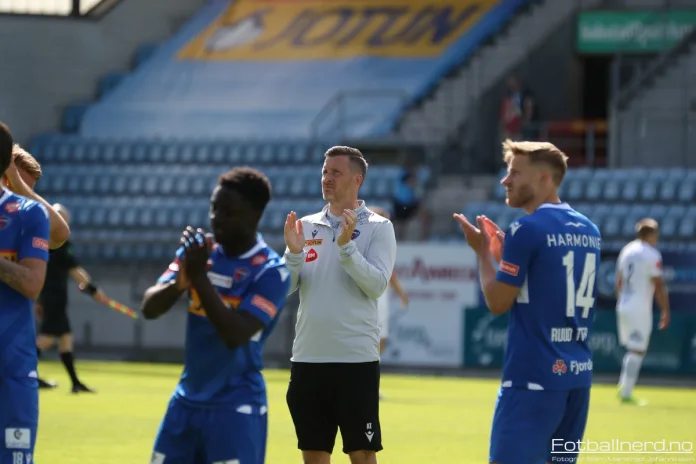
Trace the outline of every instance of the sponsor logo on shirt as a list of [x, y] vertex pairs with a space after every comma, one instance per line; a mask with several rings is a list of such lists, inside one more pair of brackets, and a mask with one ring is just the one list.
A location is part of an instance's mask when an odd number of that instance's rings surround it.
[[3, 259], [8, 260], [15, 263], [18, 261], [17, 252], [10, 250], [0, 250], [0, 259]]
[[5, 431], [5, 447], [8, 449], [29, 449], [31, 444], [31, 430], [28, 428], [6, 428]]
[[32, 245], [35, 248], [40, 249], [46, 251], [48, 251], [49, 247], [48, 242], [47, 240], [40, 238], [33, 238]]
[[574, 360], [570, 364], [570, 371], [576, 375], [579, 375], [580, 373], [593, 370], [593, 364], [592, 360], [588, 360], [583, 362], [579, 362]]
[[267, 314], [272, 318], [277, 314], [277, 307], [269, 300], [259, 295], [254, 295], [251, 301], [252, 305], [261, 310]]
[[207, 274], [210, 281], [214, 286], [225, 288], [231, 288], [232, 284], [232, 279], [231, 277], [212, 272], [208, 272]]
[[[191, 289], [190, 294], [188, 311], [196, 315], [203, 317], [207, 317], [205, 310], [202, 306], [199, 296], [195, 290]], [[236, 309], [241, 301], [240, 297], [233, 296], [229, 296], [221, 295], [221, 297], [226, 306], [232, 309]]]
[[499, 270], [503, 272], [513, 276], [517, 276], [519, 272], [519, 266], [513, 264], [505, 261], [501, 261], [499, 268]]
[[251, 259], [251, 266], [260, 266], [267, 262], [268, 258], [264, 255], [262, 254], [258, 254]]
[[307, 253], [306, 257], [305, 262], [311, 262], [315, 261], [318, 257], [318, 256], [317, 252], [313, 249], [310, 249]]
[[5, 205], [5, 211], [9, 213], [16, 213], [20, 208], [20, 204], [17, 202], [10, 202]]
[[322, 244], [323, 240], [324, 239], [311, 239], [305, 241], [305, 246], [318, 246]]
[[566, 373], [567, 371], [567, 367], [564, 361], [565, 360], [560, 359], [555, 361], [555, 363], [552, 368], [552, 372], [560, 376]]

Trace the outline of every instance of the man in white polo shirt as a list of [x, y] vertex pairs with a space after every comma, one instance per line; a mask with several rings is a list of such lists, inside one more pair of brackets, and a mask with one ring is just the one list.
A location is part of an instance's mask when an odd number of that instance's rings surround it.
[[292, 278], [290, 293], [299, 289], [300, 301], [293, 349], [291, 375], [287, 398], [304, 464], [329, 464], [339, 428], [343, 439], [343, 452], [349, 455], [353, 464], [376, 464], [376, 453], [382, 449], [379, 415], [379, 350], [378, 299], [386, 290], [395, 264], [396, 242], [393, 225], [389, 220], [369, 210], [357, 195], [367, 172], [368, 165], [359, 149], [337, 146], [326, 151], [322, 174], [322, 193], [328, 204], [322, 211], [298, 220], [294, 211], [289, 214], [285, 225], [286, 263]]

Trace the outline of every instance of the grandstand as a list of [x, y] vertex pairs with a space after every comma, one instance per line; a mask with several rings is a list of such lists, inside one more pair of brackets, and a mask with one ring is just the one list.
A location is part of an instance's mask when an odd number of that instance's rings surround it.
[[[656, 336], [643, 372], [679, 376], [692, 383], [696, 368], [696, 126], [696, 16], [692, 0], [336, 0], [320, 2], [313, 0], [25, 0], [0, 3], [0, 31], [23, 41], [0, 41], [0, 56], [12, 58], [12, 67], [0, 72], [0, 117], [44, 167], [36, 190], [51, 202], [60, 202], [72, 210], [72, 241], [101, 288], [133, 308], [168, 263], [185, 225], [208, 228], [209, 196], [219, 174], [236, 165], [258, 166], [272, 180], [273, 198], [260, 222], [263, 236], [278, 252], [284, 249], [282, 229], [289, 210], [304, 215], [322, 208], [320, 177], [324, 151], [334, 144], [360, 147], [371, 166], [361, 192], [367, 202], [389, 210], [406, 166], [415, 160], [424, 173], [422, 206], [432, 215], [432, 234], [428, 240], [408, 239], [399, 244], [396, 269], [403, 271], [402, 284], [413, 296], [408, 312], [393, 311], [385, 367], [418, 372], [497, 374], [506, 343], [506, 320], [485, 312], [479, 289], [477, 263], [451, 217], [452, 213], [485, 214], [504, 228], [524, 212], [506, 207], [500, 158], [501, 108], [510, 76], [519, 77], [538, 110], [522, 134], [553, 142], [571, 158], [560, 196], [599, 225], [605, 249], [598, 270], [598, 314], [594, 339], [595, 370], [613, 380], [621, 361], [614, 312], [614, 264], [618, 250], [634, 236], [635, 221], [648, 215], [659, 221], [675, 327]], [[183, 306], [157, 321], [131, 321], [88, 300], [75, 287], [70, 294], [75, 341], [86, 357], [132, 361], [181, 362], [186, 313]], [[297, 301], [293, 298], [282, 315], [265, 351], [267, 366], [288, 367]], [[608, 424], [623, 413], [607, 407], [603, 420]], [[447, 394], [444, 400], [469, 405], [470, 398]], [[650, 421], [635, 436], [651, 438]], [[434, 427], [446, 438], [454, 431]], [[408, 395], [424, 394], [417, 384]], [[486, 459], [468, 449], [461, 453]], [[611, 400], [604, 391], [602, 408]]]

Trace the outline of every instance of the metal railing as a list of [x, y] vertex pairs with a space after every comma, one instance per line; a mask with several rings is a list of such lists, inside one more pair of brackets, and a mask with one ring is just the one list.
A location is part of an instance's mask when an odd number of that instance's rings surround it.
[[409, 101], [410, 97], [408, 92], [397, 89], [364, 89], [360, 90], [348, 90], [340, 91], [328, 101], [315, 117], [311, 124], [310, 131], [312, 139], [316, 140], [326, 138], [342, 138], [359, 136], [365, 127], [375, 127], [389, 122], [390, 117], [376, 116], [371, 110], [381, 104], [390, 107], [394, 107], [394, 113]]

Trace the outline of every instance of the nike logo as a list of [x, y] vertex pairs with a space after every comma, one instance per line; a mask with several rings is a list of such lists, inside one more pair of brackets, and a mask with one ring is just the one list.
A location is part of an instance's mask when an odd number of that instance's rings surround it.
[[571, 226], [579, 228], [582, 227], [586, 227], [586, 225], [582, 223], [577, 222], [568, 222], [564, 224], [567, 226]]
[[365, 432], [365, 434], [369, 441], [371, 442], [374, 435], [374, 432]]

